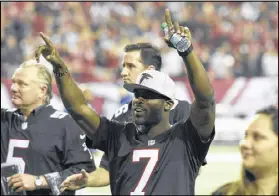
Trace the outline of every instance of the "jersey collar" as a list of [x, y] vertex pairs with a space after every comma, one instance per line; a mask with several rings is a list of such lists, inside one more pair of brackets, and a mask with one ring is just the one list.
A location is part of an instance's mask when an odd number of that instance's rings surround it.
[[[41, 111], [45, 106], [46, 108], [47, 104], [42, 104], [44, 105], [41, 105], [33, 110], [30, 114], [34, 115], [34, 116], [38, 114], [40, 110]], [[18, 110], [14, 111], [21, 115], [23, 115], [23, 111], [20, 109], [16, 109]]]

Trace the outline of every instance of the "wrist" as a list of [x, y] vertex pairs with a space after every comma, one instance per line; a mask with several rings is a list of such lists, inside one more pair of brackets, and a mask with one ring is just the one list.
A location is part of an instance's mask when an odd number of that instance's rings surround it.
[[35, 183], [36, 189], [39, 189], [48, 188], [48, 185], [46, 180], [44, 176], [35, 176]]
[[189, 48], [183, 52], [180, 52], [178, 49], [177, 51], [179, 55], [179, 56], [183, 57], [187, 57], [193, 50], [193, 45], [191, 44]]
[[35, 176], [34, 182], [36, 190], [37, 189], [41, 189], [43, 184], [43, 182], [41, 178], [39, 177], [41, 176]]
[[43, 181], [42, 188], [49, 188], [46, 178], [42, 175], [41, 177], [40, 175], [40, 179]]
[[64, 76], [65, 74], [69, 73], [69, 72], [66, 66], [63, 66], [57, 69], [54, 69], [53, 72], [55, 76], [60, 77]]

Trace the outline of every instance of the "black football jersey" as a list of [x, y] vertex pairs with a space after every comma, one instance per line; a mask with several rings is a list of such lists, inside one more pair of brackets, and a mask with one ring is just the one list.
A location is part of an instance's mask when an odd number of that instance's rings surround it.
[[[51, 105], [44, 105], [34, 110], [25, 121], [19, 110], [11, 110], [1, 109], [1, 163], [6, 162], [16, 162], [20, 165], [22, 172], [37, 176], [55, 172], [59, 172], [61, 175], [61, 180], [74, 173], [79, 173], [82, 168], [90, 172], [95, 170], [95, 165], [91, 154], [85, 144], [85, 135], [78, 125], [74, 121], [71, 116], [66, 113], [55, 110]], [[34, 191], [34, 194], [49, 194], [49, 190], [42, 189], [40, 190]]]
[[195, 180], [198, 174], [199, 169], [207, 153], [215, 132], [213, 131], [211, 137], [207, 142], [203, 142], [200, 137], [197, 130], [192, 125], [190, 117], [175, 124], [168, 130], [152, 138], [148, 138], [147, 134], [140, 134], [137, 129], [136, 125], [132, 123], [122, 123], [102, 117], [99, 128], [94, 136], [89, 136], [94, 142], [95, 147], [105, 152], [109, 163], [109, 168], [111, 191], [113, 195], [152, 195], [160, 194], [175, 195], [194, 195]]
[[[172, 109], [169, 116], [170, 124], [174, 124], [180, 121], [181, 120], [189, 118], [191, 106], [187, 101], [176, 100], [178, 101], [177, 103]], [[126, 104], [120, 107], [114, 114], [112, 118], [114, 120], [121, 122], [132, 122], [132, 114], [131, 112], [132, 102], [128, 103], [130, 104]], [[102, 158], [100, 163], [100, 167], [104, 168], [109, 171], [108, 164], [108, 160], [106, 155], [104, 154]], [[87, 144], [89, 147], [92, 145], [92, 141], [91, 143], [87, 137]], [[205, 159], [203, 165], [207, 164], [206, 163], [206, 160]]]

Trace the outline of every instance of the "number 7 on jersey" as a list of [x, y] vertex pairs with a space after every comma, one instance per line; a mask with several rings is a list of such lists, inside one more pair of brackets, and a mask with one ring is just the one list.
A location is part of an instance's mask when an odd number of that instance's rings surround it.
[[157, 149], [144, 149], [142, 150], [134, 150], [133, 153], [133, 157], [132, 161], [135, 162], [139, 162], [141, 158], [149, 158], [149, 160], [135, 189], [129, 194], [132, 195], [143, 195], [145, 194], [144, 189], [154, 169], [158, 160], [159, 154], [159, 150]]

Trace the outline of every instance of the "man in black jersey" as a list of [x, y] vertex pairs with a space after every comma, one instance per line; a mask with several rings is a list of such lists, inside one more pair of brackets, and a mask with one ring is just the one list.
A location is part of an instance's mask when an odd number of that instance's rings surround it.
[[[135, 83], [137, 76], [142, 72], [146, 70], [152, 70], [154, 69], [159, 71], [161, 69], [162, 61], [160, 51], [156, 47], [149, 43], [139, 43], [127, 45], [124, 49], [125, 53], [123, 59], [121, 76], [125, 84]], [[100, 165], [95, 171], [89, 174], [87, 182], [85, 186], [90, 187], [96, 187], [105, 186], [109, 185], [109, 166], [108, 159], [106, 154], [104, 154], [101, 160]], [[170, 124], [174, 124], [184, 119], [189, 117], [191, 104], [184, 100], [175, 100], [175, 103], [170, 112], [170, 118], [169, 120]], [[130, 103], [122, 105], [119, 109], [117, 109], [112, 117], [112, 120], [116, 120], [122, 122], [132, 122], [132, 100]], [[70, 177], [65, 181], [69, 183], [68, 189], [72, 190], [81, 189], [81, 184], [79, 185], [75, 184], [75, 178], [79, 178], [82, 176], [77, 174]], [[86, 143], [89, 148], [95, 148], [91, 140], [86, 136]], [[206, 160], [204, 160], [203, 165], [206, 165]]]
[[125, 84], [124, 88], [136, 94], [132, 104], [133, 122], [122, 123], [100, 116], [88, 106], [84, 97], [52, 43], [42, 32], [41, 37], [46, 43], [36, 50], [36, 60], [42, 54], [53, 66], [57, 83], [64, 105], [76, 121], [83, 129], [89, 138], [91, 138], [95, 146], [106, 153], [109, 160], [110, 182], [112, 194], [131, 194], [135, 195], [152, 194], [172, 194], [194, 195], [195, 179], [206, 155], [210, 144], [214, 136], [215, 108], [214, 91], [204, 68], [193, 51], [190, 33], [187, 28], [180, 27], [178, 23], [172, 25], [169, 10], [166, 10], [165, 16], [168, 27], [168, 33], [165, 38], [169, 46], [175, 48], [186, 64], [189, 79], [195, 98], [191, 107], [190, 116], [171, 126], [169, 122], [169, 112], [174, 104], [174, 82], [166, 75], [157, 71], [147, 70], [137, 77], [137, 84]]
[[[158, 49], [152, 45], [148, 43], [138, 43], [125, 46], [125, 53], [123, 61], [123, 66], [122, 70], [121, 75], [125, 84], [135, 83], [137, 77], [142, 71], [147, 70], [160, 70], [161, 66], [161, 57], [160, 53]], [[100, 167], [95, 171], [89, 174], [90, 182], [87, 186], [92, 187], [109, 185], [108, 161], [106, 153], [102, 158], [100, 163]], [[179, 121], [188, 117], [190, 113], [190, 103], [184, 100], [177, 100], [176, 98], [174, 106], [171, 108], [170, 115], [170, 124], [174, 124]], [[112, 117], [112, 119], [122, 122], [132, 122], [132, 100], [130, 103], [122, 105], [119, 109], [118, 108]], [[88, 148], [95, 148], [92, 142], [87, 136], [86, 141]]]
[[[10, 176], [5, 176], [5, 181], [9, 183], [5, 185], [7, 192], [19, 192], [26, 191], [26, 195], [43, 195], [60, 194], [59, 187], [62, 181], [72, 174], [78, 173], [83, 169], [89, 172], [95, 170], [95, 166], [92, 157], [85, 144], [85, 134], [68, 114], [55, 110], [49, 103], [52, 96], [51, 88], [52, 82], [51, 75], [45, 66], [33, 60], [28, 60], [23, 63], [15, 72], [12, 78], [11, 95], [12, 102], [16, 109], [1, 109], [1, 163], [9, 164], [16, 163], [23, 174], [17, 174]], [[73, 190], [65, 192], [61, 194], [74, 194]], [[1, 179], [4, 178], [1, 171]]]
[[[131, 44], [126, 46], [124, 50], [125, 52], [122, 65], [122, 70], [121, 75], [125, 84], [135, 83], [137, 76], [142, 72], [146, 70], [160, 70], [162, 65], [160, 51], [154, 46], [149, 43], [139, 43], [135, 44]], [[89, 187], [95, 187], [106, 186], [110, 184], [109, 177], [109, 166], [108, 159], [106, 153], [102, 157], [99, 168], [92, 172], [88, 175], [88, 179], [86, 185], [79, 183], [79, 185], [75, 184], [75, 179], [81, 177], [81, 174], [76, 174], [68, 178], [66, 182], [72, 181], [74, 183], [66, 189], [74, 190], [79, 189], [84, 186]], [[188, 117], [190, 113], [190, 103], [184, 100], [175, 100], [175, 103], [170, 112], [170, 124], [174, 124], [179, 121]], [[122, 122], [132, 122], [132, 100], [130, 103], [122, 105], [119, 109], [117, 109], [112, 117], [112, 120], [116, 120]], [[95, 148], [91, 140], [86, 136], [86, 143], [88, 147], [93, 149]], [[205, 160], [203, 164], [206, 164]]]

